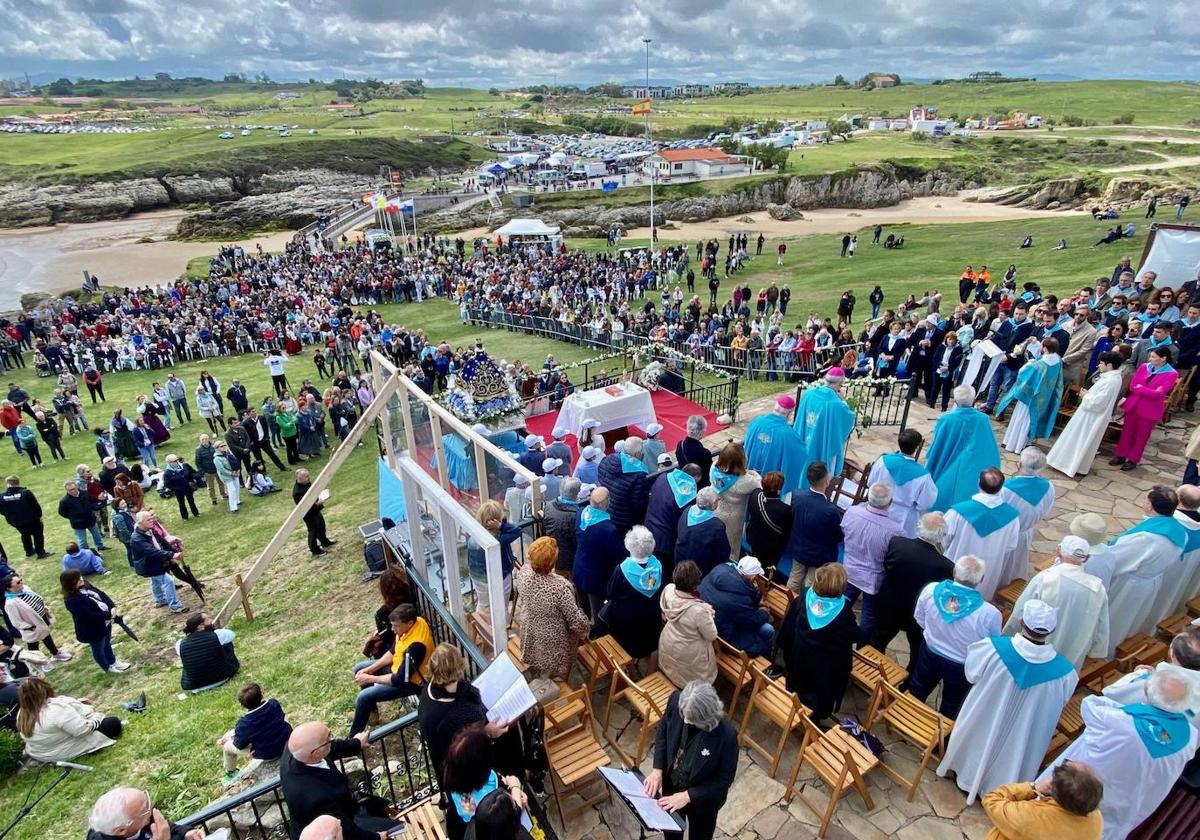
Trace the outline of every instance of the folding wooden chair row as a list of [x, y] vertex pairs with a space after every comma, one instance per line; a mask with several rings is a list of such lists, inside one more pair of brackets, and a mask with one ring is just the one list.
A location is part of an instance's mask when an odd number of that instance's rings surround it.
[[881, 682], [897, 688], [907, 680], [908, 672], [884, 653], [869, 645], [865, 645], [854, 651], [850, 678], [852, 683], [862, 689], [871, 700], [866, 719], [871, 718], [878, 695], [876, 689]]
[[922, 751], [914, 777], [910, 779], [881, 760], [878, 766], [906, 789], [908, 801], [912, 801], [926, 768], [934, 758], [942, 756], [955, 723], [907, 692], [903, 693], [897, 688], [885, 681], [879, 681], [876, 686], [877, 695], [872, 701], [872, 712], [867, 719], [866, 728], [871, 729], [879, 723], [883, 723], [889, 731], [900, 735], [903, 739]]
[[[565, 715], [559, 729], [552, 731], [547, 726], [544, 742], [550, 773], [551, 788], [561, 825], [565, 828], [567, 819], [608, 798], [608, 789], [596, 770], [612, 763], [609, 755], [602, 745], [596, 727], [589, 694], [586, 688], [581, 688], [557, 698], [550, 708], [570, 707], [581, 703], [581, 709], [570, 726], [566, 726]], [[569, 813], [564, 811], [563, 800], [572, 794], [579, 794], [583, 802]], [[587, 794], [588, 789], [598, 785], [600, 793]]]
[[640, 765], [650, 741], [650, 736], [664, 716], [666, 706], [672, 694], [678, 689], [662, 671], [655, 671], [637, 681], [632, 680], [623, 667], [610, 654], [604, 653], [609, 661], [612, 676], [602, 729], [607, 734], [614, 704], [619, 700], [627, 701], [632, 712], [641, 719], [635, 755], [633, 761], [615, 739], [609, 741], [626, 764], [633, 766]]

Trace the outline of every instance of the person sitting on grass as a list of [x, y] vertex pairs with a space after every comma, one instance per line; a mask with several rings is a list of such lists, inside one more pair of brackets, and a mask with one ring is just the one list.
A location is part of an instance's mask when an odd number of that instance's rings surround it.
[[261, 461], [257, 461], [252, 464], [250, 479], [250, 493], [255, 496], [265, 496], [281, 490], [266, 473], [265, 464]]
[[[273, 698], [264, 701], [261, 686], [251, 681], [239, 690], [237, 697], [239, 703], [246, 713], [239, 718], [233, 728], [216, 740], [217, 745], [222, 748], [224, 774], [223, 783], [228, 786], [238, 781], [262, 775], [268, 769], [275, 770], [292, 731], [279, 701]], [[248, 756], [252, 758], [240, 772], [237, 768], [239, 757]]]
[[181, 686], [184, 690], [195, 693], [222, 685], [238, 672], [240, 664], [234, 651], [235, 632], [226, 628], [217, 628], [211, 618], [205, 613], [201, 612], [188, 617], [184, 627], [185, 636], [175, 644], [175, 649], [182, 662]]
[[18, 693], [17, 730], [24, 740], [26, 753], [32, 758], [43, 762], [68, 761], [110, 746], [122, 734], [122, 724], [118, 718], [105, 715], [92, 707], [86, 698], [76, 698], [57, 695], [53, 686], [42, 677], [33, 675], [21, 681]]
[[88, 548], [81, 548], [77, 542], [71, 541], [65, 547], [65, 554], [62, 559], [62, 570], [77, 570], [85, 576], [94, 575], [106, 575], [110, 573], [105, 567], [100, 556]]

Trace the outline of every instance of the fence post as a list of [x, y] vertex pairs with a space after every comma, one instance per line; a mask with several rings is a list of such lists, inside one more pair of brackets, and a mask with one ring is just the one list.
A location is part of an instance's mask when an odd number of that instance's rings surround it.
[[235, 581], [239, 594], [242, 607], [246, 617], [247, 622], [252, 622], [254, 618], [249, 599], [249, 594], [244, 582], [242, 575], [239, 573], [235, 575]]
[[903, 432], [906, 428], [907, 421], [912, 399], [912, 391], [906, 388], [906, 397], [904, 403], [903, 411], [900, 423], [899, 432]]

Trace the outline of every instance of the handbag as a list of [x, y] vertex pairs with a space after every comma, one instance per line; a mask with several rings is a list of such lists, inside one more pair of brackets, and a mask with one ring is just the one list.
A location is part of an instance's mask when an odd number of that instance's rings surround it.
[[881, 740], [863, 727], [857, 717], [853, 715], [845, 716], [839, 725], [843, 731], [875, 756], [880, 756], [886, 749]]

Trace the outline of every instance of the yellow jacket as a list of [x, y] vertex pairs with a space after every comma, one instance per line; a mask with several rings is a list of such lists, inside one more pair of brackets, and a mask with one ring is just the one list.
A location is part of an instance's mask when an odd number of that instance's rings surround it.
[[1103, 820], [1099, 809], [1086, 816], [1075, 815], [1066, 811], [1052, 799], [1038, 797], [1029, 782], [1001, 786], [982, 797], [981, 804], [994, 825], [984, 840], [1099, 840], [1102, 834]]

